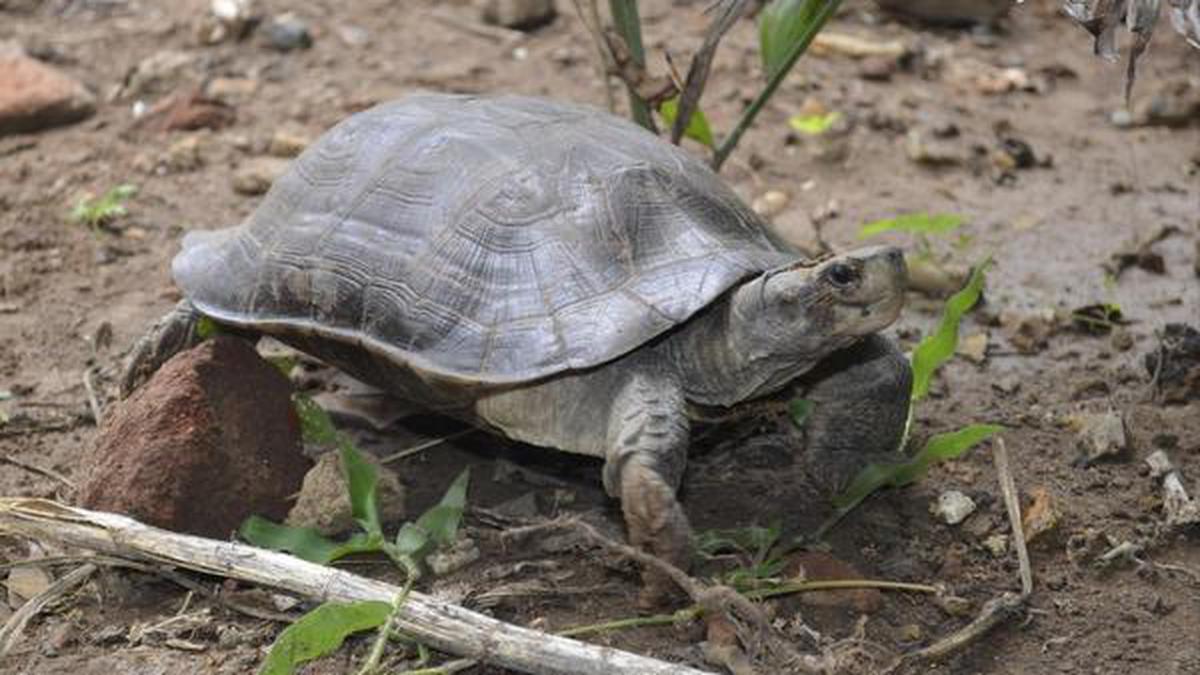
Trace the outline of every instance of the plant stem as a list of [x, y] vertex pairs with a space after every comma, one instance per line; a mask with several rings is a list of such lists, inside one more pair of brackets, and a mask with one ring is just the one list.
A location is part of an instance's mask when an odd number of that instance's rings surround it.
[[[881, 580], [850, 579], [842, 580], [807, 581], [786, 583], [770, 588], [747, 591], [743, 595], [752, 600], [760, 600], [781, 595], [805, 592], [867, 588], [937, 594], [939, 589], [931, 585]], [[634, 617], [574, 627], [555, 633], [563, 637], [574, 637], [603, 631], [681, 623], [695, 619], [703, 614], [703, 609], [698, 605], [692, 605], [670, 614], [662, 614], [644, 617]]]
[[[615, 29], [625, 42], [630, 52], [630, 56], [639, 69], [644, 71], [646, 62], [641, 33], [640, 17], [636, 0], [609, 0], [609, 5]], [[650, 108], [646, 101], [627, 83], [627, 87], [632, 116], [635, 122], [653, 132], [657, 132]]]
[[367, 659], [359, 670], [357, 675], [374, 675], [379, 669], [385, 649], [387, 645], [392, 628], [403, 607], [407, 600], [415, 580], [410, 574], [406, 579], [403, 589], [394, 599], [392, 610], [384, 623], [378, 630], [377, 636]]
[[816, 35], [837, 10], [842, 0], [826, 0], [805, 32], [792, 46], [785, 61], [771, 76], [767, 84], [744, 112], [733, 130], [720, 144], [715, 153], [712, 162], [714, 170], [719, 171], [721, 166], [737, 145], [741, 137], [790, 71], [794, 64], [807, 49]]

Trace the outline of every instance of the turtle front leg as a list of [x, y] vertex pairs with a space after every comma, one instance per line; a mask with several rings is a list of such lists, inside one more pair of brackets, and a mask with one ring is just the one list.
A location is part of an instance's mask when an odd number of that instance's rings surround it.
[[897, 459], [907, 417], [912, 384], [912, 372], [908, 361], [893, 341], [879, 335], [870, 335], [859, 342], [828, 357], [815, 369], [805, 376], [800, 388], [800, 396], [812, 402], [812, 410], [804, 424], [806, 443], [804, 467], [820, 488], [831, 494], [840, 493], [859, 470], [874, 461]]
[[[606, 463], [603, 474], [605, 488], [609, 495], [620, 499], [631, 543], [682, 569], [689, 568], [691, 556], [690, 526], [675, 494], [681, 480], [686, 462], [690, 423], [687, 418], [684, 397], [678, 382], [669, 377], [636, 372], [618, 391], [609, 414]], [[663, 603], [674, 591], [674, 584], [661, 570], [646, 568], [643, 572], [643, 586], [638, 603], [644, 609]]]
[[189, 301], [183, 299], [172, 310], [157, 321], [133, 346], [120, 382], [120, 397], [125, 398], [149, 378], [168, 360], [176, 354], [198, 344], [201, 340], [197, 332], [197, 326], [201, 315]]

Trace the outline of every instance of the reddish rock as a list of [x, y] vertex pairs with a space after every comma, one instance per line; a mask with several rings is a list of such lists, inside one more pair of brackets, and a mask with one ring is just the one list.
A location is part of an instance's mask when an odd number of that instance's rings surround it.
[[28, 57], [20, 48], [11, 43], [1, 43], [0, 48], [0, 135], [36, 131], [46, 128], [75, 122], [90, 116], [95, 110], [95, 97], [80, 83], [53, 67]]
[[[788, 563], [785, 574], [791, 579], [809, 581], [856, 580], [866, 578], [850, 564], [823, 552], [798, 552]], [[841, 608], [848, 608], [860, 613], [874, 613], [881, 608], [883, 600], [881, 592], [873, 588], [859, 588], [855, 589], [813, 591], [800, 594], [801, 602], [814, 606]]]
[[229, 536], [252, 513], [281, 521], [288, 511], [287, 497], [297, 491], [311, 462], [303, 457], [299, 421], [291, 404], [291, 384], [275, 367], [264, 361], [248, 343], [235, 337], [219, 336], [172, 358], [145, 384], [113, 410], [104, 423], [91, 456], [87, 458], [78, 502], [88, 508], [125, 513], [141, 521], [168, 529], [221, 538]]

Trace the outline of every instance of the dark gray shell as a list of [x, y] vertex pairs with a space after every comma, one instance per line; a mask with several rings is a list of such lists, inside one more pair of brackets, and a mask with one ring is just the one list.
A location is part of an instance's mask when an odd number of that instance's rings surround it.
[[365, 348], [375, 358], [402, 365], [418, 374], [480, 384], [531, 381], [557, 372], [593, 367], [626, 353], [681, 323], [745, 277], [797, 259], [798, 255], [771, 238], [758, 218], [702, 163], [631, 123], [598, 110], [531, 98], [421, 95], [369, 109], [336, 125], [298, 158], [245, 223], [231, 229], [188, 236], [172, 267], [177, 284], [201, 312], [227, 323], [328, 346], [329, 353]]

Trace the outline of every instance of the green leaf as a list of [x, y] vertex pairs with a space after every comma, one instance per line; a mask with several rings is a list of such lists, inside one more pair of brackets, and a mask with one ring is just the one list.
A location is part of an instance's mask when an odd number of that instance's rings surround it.
[[942, 234], [950, 232], [959, 227], [965, 220], [962, 216], [951, 214], [910, 213], [897, 216], [893, 218], [876, 221], [862, 226], [857, 236], [860, 240], [890, 231], [898, 231], [922, 234]]
[[802, 428], [812, 411], [814, 405], [811, 400], [801, 398], [797, 398], [790, 401], [789, 406], [789, 414], [794, 425], [798, 428]]
[[444, 494], [439, 503], [425, 512], [413, 523], [406, 523], [397, 534], [395, 542], [395, 550], [398, 554], [420, 560], [431, 546], [442, 547], [449, 546], [455, 541], [466, 503], [466, 495], [469, 482], [469, 468], [462, 471]]
[[796, 131], [808, 135], [820, 135], [824, 133], [835, 123], [841, 118], [841, 113], [836, 111], [831, 111], [823, 114], [801, 115], [796, 115], [789, 118], [789, 126]]
[[[710, 148], [714, 147], [715, 143], [711, 128], [706, 117], [700, 109], [696, 109], [689, 120], [684, 135], [697, 141]], [[678, 113], [679, 96], [675, 96], [662, 102], [659, 111], [667, 127], [671, 127], [674, 123]]]
[[239, 529], [239, 536], [253, 545], [271, 550], [288, 552], [302, 559], [319, 564], [327, 564], [351, 554], [376, 552], [381, 549], [382, 537], [359, 533], [340, 543], [328, 539], [312, 528], [281, 525], [255, 515], [245, 520]]
[[137, 192], [137, 186], [130, 184], [121, 184], [111, 189], [98, 199], [83, 198], [73, 209], [70, 214], [71, 220], [84, 223], [93, 227], [98, 226], [108, 221], [127, 214], [124, 202], [134, 196]]
[[780, 523], [774, 523], [768, 527], [754, 526], [739, 528], [706, 530], [696, 535], [695, 548], [700, 554], [709, 555], [730, 551], [755, 555], [759, 558], [765, 557], [765, 553], [778, 541], [781, 531]]
[[985, 273], [991, 262], [990, 257], [974, 267], [967, 285], [947, 300], [939, 326], [934, 333], [925, 337], [917, 346], [912, 355], [913, 384], [912, 401], [918, 401], [926, 395], [934, 372], [955, 353], [958, 341], [959, 326], [963, 316], [975, 305], [981, 295], [985, 279]]
[[308, 396], [300, 393], [292, 395], [295, 409], [301, 423], [302, 438], [304, 442], [316, 445], [332, 447], [338, 445], [340, 435], [327, 412]]
[[935, 463], [959, 457], [972, 447], [1003, 429], [1000, 425], [977, 424], [965, 427], [954, 432], [938, 434], [930, 438], [924, 447], [907, 461], [896, 463], [872, 463], [859, 472], [844, 491], [834, 499], [834, 506], [847, 512], [878, 489], [885, 487], [900, 487], [913, 482], [921, 476]]
[[364, 601], [353, 603], [337, 603], [331, 602], [320, 605], [280, 633], [259, 671], [259, 675], [291, 675], [299, 665], [336, 651], [348, 636], [354, 633], [373, 629], [383, 624], [393, 610], [390, 602]]
[[774, 0], [760, 11], [759, 25], [760, 53], [766, 78], [769, 80], [788, 64], [788, 58], [793, 46], [804, 38], [806, 34], [818, 28], [815, 24], [819, 21], [822, 7], [826, 2], [822, 0]]
[[210, 339], [222, 332], [221, 326], [208, 316], [202, 316], [197, 319], [195, 327], [196, 336], [202, 341]]
[[366, 460], [357, 448], [338, 433], [338, 449], [350, 499], [352, 516], [366, 533], [382, 537], [382, 527], [377, 506], [377, 494], [378, 472], [375, 466]]

